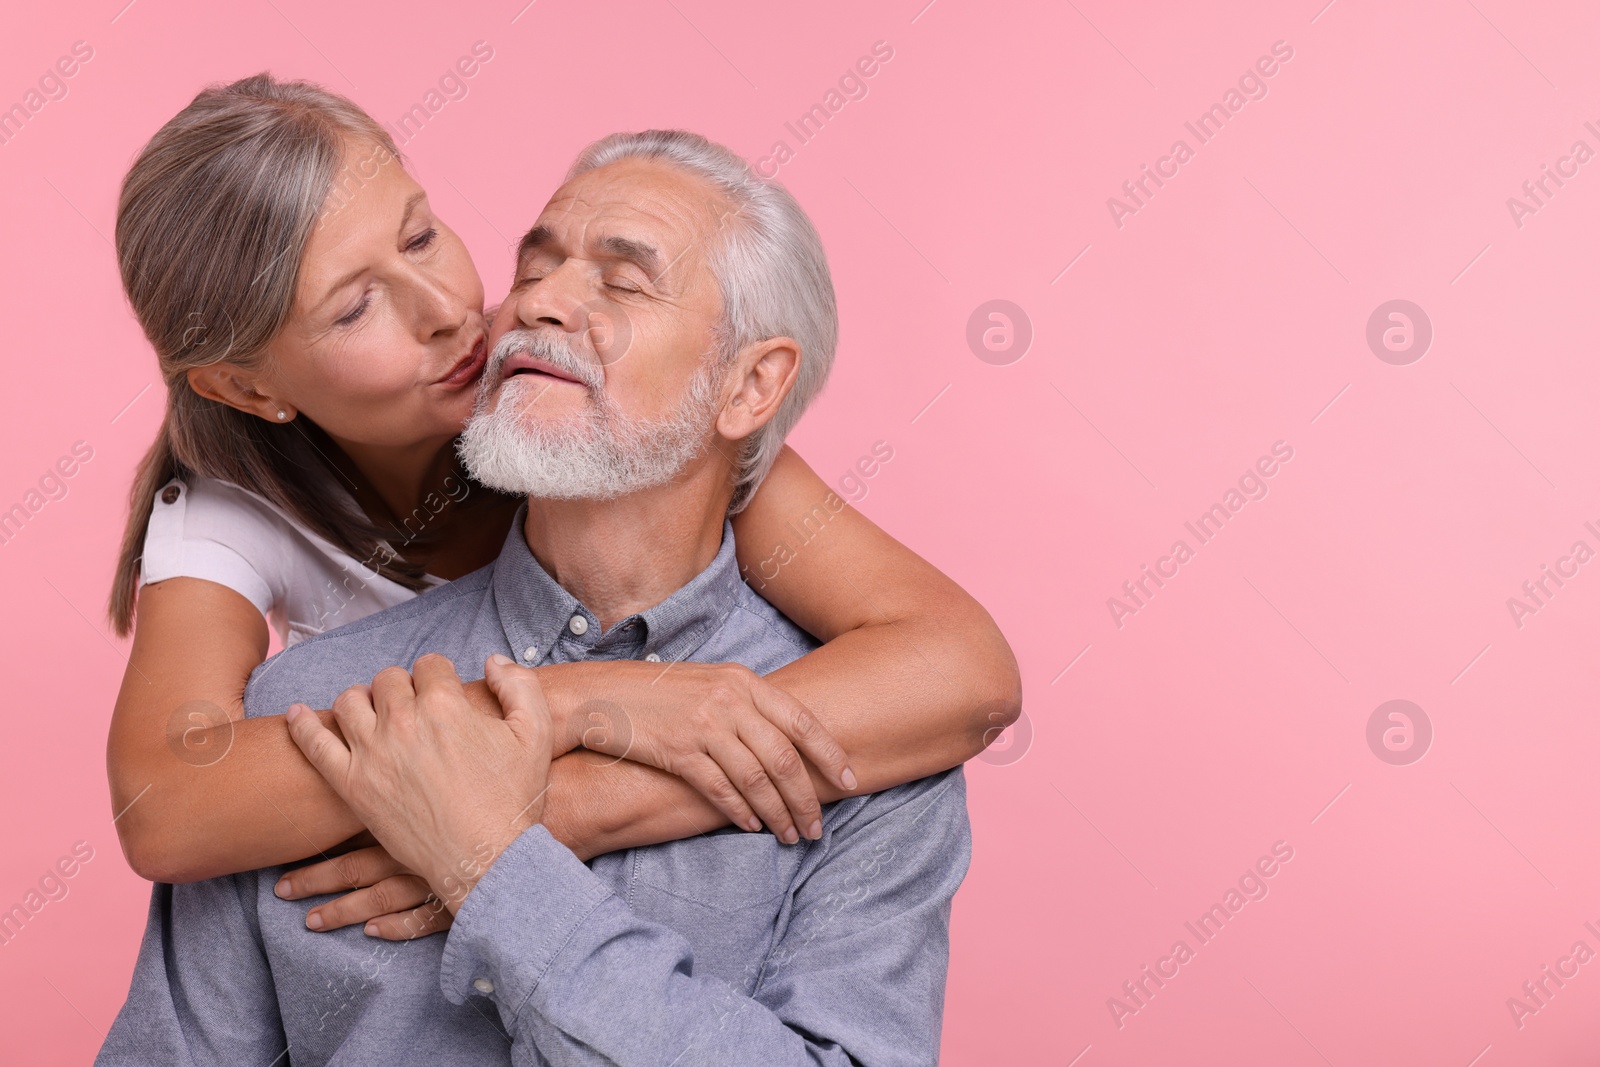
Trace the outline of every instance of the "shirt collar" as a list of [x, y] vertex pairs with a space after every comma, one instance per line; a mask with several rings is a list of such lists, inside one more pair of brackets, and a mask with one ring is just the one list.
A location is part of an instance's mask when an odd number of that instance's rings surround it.
[[681, 588], [653, 607], [623, 619], [602, 636], [598, 618], [548, 574], [530, 551], [524, 536], [525, 502], [514, 518], [490, 580], [500, 622], [516, 660], [526, 666], [587, 659], [658, 658], [666, 663], [689, 659], [734, 608], [741, 584], [731, 523], [724, 521], [719, 551], [708, 566]]

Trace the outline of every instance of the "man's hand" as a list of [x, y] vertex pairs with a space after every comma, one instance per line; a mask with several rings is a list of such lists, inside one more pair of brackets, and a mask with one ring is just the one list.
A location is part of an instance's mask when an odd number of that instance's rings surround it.
[[395, 666], [377, 674], [371, 686], [351, 686], [334, 701], [333, 712], [343, 741], [302, 704], [287, 712], [290, 733], [304, 754], [400, 866], [424, 878], [453, 915], [490, 864], [524, 831], [542, 819], [552, 743], [549, 713], [542, 690], [532, 672], [514, 671], [510, 659], [495, 655], [485, 664], [485, 680], [505, 711], [503, 720], [483, 715], [471, 705], [451, 661], [433, 653], [417, 659], [413, 674]]

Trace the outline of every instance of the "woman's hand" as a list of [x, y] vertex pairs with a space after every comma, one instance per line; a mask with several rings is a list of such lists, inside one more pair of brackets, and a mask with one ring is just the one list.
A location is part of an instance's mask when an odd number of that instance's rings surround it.
[[556, 729], [553, 758], [580, 747], [645, 764], [678, 776], [698, 790], [737, 826], [757, 831], [764, 822], [782, 842], [796, 843], [802, 833], [813, 840], [821, 836], [820, 803], [802, 756], [810, 759], [827, 777], [848, 792], [858, 785], [842, 747], [803, 704], [741, 665], [682, 662], [642, 670], [611, 661], [602, 684], [597, 678], [588, 700], [570, 702]]
[[410, 940], [450, 928], [453, 913], [434, 894], [426, 881], [403, 867], [380, 845], [373, 844], [296, 869], [282, 876], [273, 891], [282, 899], [293, 900], [339, 892], [345, 895], [310, 910], [306, 924], [312, 930], [327, 931], [359, 923], [364, 924], [366, 934], [389, 940]]

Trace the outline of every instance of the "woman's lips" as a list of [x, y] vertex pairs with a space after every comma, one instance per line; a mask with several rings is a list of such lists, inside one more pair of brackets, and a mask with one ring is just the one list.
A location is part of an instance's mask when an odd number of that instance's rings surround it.
[[466, 357], [456, 364], [449, 374], [437, 383], [449, 387], [460, 387], [475, 381], [481, 373], [487, 361], [487, 352], [486, 339], [480, 336]]

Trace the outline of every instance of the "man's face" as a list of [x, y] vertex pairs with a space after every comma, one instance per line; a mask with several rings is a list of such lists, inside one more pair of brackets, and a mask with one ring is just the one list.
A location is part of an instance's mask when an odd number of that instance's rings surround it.
[[710, 443], [722, 384], [713, 359], [722, 298], [706, 256], [730, 207], [706, 182], [669, 164], [631, 158], [582, 174], [558, 190], [522, 243], [514, 285], [496, 316], [488, 339], [493, 353], [481, 386], [477, 412], [463, 440], [463, 451], [475, 475], [498, 488], [550, 496], [609, 496], [664, 482]]

